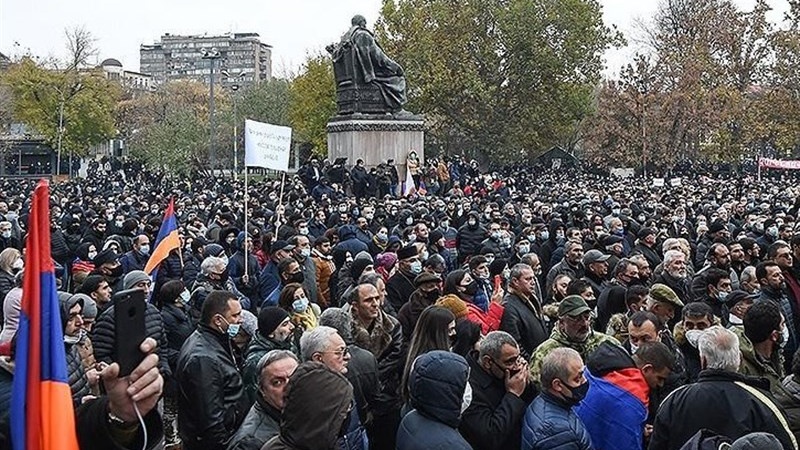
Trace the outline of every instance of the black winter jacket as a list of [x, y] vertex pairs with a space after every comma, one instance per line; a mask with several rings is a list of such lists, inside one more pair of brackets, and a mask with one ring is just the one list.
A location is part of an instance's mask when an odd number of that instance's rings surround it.
[[227, 336], [201, 322], [182, 348], [178, 358], [176, 377], [179, 389], [178, 402], [179, 423], [178, 428], [186, 450], [223, 450], [244, 419], [249, 407], [248, 402], [244, 394], [243, 382], [234, 358], [231, 341]]
[[696, 383], [685, 386], [675, 391], [660, 404], [654, 425], [654, 429], [648, 450], [678, 450], [700, 429], [710, 429], [734, 440], [752, 432], [766, 432], [774, 434], [782, 443], [784, 450], [797, 449], [785, 416], [769, 392], [769, 385], [766, 380], [750, 378], [736, 373], [720, 370], [708, 369], [701, 372]]
[[[112, 303], [106, 310], [101, 313], [93, 327], [91, 337], [96, 360], [110, 364], [114, 362], [115, 348], [115, 327], [114, 306]], [[157, 350], [159, 358], [159, 369], [168, 384], [172, 374], [168, 362], [168, 343], [163, 321], [160, 311], [153, 304], [147, 304], [145, 312], [145, 328], [146, 336], [154, 339], [157, 343]]]
[[477, 352], [473, 352], [467, 359], [470, 369], [469, 381], [472, 391], [472, 401], [461, 417], [460, 430], [463, 436], [475, 450], [514, 450], [520, 448], [522, 423], [526, 408], [534, 398], [536, 394], [533, 384], [529, 383], [521, 398], [506, 391], [504, 380], [487, 373], [479, 364], [477, 360]]

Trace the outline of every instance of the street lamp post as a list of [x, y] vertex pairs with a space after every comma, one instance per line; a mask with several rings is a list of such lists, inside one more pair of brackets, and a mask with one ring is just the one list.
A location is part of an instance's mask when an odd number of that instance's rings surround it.
[[203, 50], [202, 59], [207, 59], [210, 63], [210, 86], [209, 109], [209, 157], [212, 173], [212, 177], [216, 166], [216, 161], [214, 149], [215, 116], [214, 83], [214, 62], [221, 57], [220, 53], [215, 47], [210, 50]]
[[[239, 88], [239, 84], [231, 84], [230, 88], [232, 92], [233, 110], [234, 115], [233, 118], [234, 123], [233, 128], [233, 149], [234, 153], [233, 164], [233, 176], [234, 180], [238, 180], [238, 117], [237, 98], [236, 94]], [[222, 69], [221, 74], [227, 78], [226, 79], [240, 80], [247, 74], [243, 71], [232, 77], [228, 71]]]

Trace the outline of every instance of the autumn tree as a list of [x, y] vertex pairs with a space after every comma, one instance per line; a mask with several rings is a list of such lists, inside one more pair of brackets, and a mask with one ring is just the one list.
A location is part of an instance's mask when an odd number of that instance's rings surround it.
[[[210, 166], [209, 151], [209, 124], [208, 89], [204, 83], [188, 81], [173, 81], [162, 85], [154, 92], [121, 102], [117, 109], [117, 121], [120, 134], [127, 141], [131, 154], [150, 166], [181, 174], [192, 172], [207, 172]], [[230, 145], [233, 135], [219, 131], [223, 128], [218, 123], [214, 150], [221, 156]], [[217, 91], [215, 95], [216, 113], [224, 116], [231, 108], [227, 93]]]
[[508, 162], [535, 155], [557, 143], [571, 149], [577, 140], [577, 127], [590, 110], [593, 90], [600, 78], [603, 52], [611, 45], [619, 42], [618, 35], [603, 24], [601, 7], [596, 0], [385, 0], [376, 29], [387, 53], [404, 66], [408, 82], [409, 110], [426, 115], [429, 128], [426, 141], [432, 141], [449, 153], [461, 153], [464, 149], [493, 162]]
[[327, 151], [327, 135], [326, 126], [328, 122], [336, 113], [336, 107], [335, 84], [332, 63], [329, 56], [317, 52], [308, 56], [300, 71], [299, 75], [292, 80], [289, 89], [289, 119], [293, 132], [293, 139], [299, 142], [310, 144], [313, 152], [319, 155], [325, 155]]
[[[596, 113], [584, 123], [586, 136], [585, 149], [596, 161], [604, 159], [608, 165], [625, 164], [639, 166], [647, 160], [670, 164], [684, 158], [701, 158], [713, 161], [737, 161], [761, 140], [763, 115], [757, 114], [755, 106], [763, 97], [760, 92], [769, 78], [773, 29], [766, 17], [769, 8], [764, 0], [758, 0], [751, 11], [743, 11], [730, 0], [662, 0], [651, 25], [645, 28], [647, 51], [643, 58], [621, 71], [620, 79], [609, 83], [599, 92]], [[608, 89], [609, 84], [615, 84], [619, 90]], [[642, 87], [645, 81], [649, 88]]]

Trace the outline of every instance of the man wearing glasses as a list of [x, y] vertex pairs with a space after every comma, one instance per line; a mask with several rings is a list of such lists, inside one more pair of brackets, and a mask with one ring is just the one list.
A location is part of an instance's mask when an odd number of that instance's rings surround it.
[[561, 347], [572, 348], [580, 354], [581, 358], [585, 359], [604, 342], [610, 342], [619, 346], [620, 344], [616, 339], [603, 333], [595, 331], [591, 328], [592, 312], [583, 298], [577, 295], [571, 295], [562, 300], [558, 308], [558, 321], [549, 339], [538, 346], [534, 352], [530, 362], [530, 371], [531, 379], [539, 386], [542, 362], [547, 355], [555, 349]]
[[344, 374], [347, 372], [347, 366], [350, 359], [349, 349], [343, 339], [334, 328], [325, 326], [319, 326], [305, 333], [304, 333], [300, 340], [301, 354], [303, 361], [313, 361], [322, 363], [332, 370]]

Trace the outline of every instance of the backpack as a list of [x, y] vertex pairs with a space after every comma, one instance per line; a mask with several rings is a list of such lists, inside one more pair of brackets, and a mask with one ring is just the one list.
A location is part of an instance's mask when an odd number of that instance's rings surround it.
[[730, 448], [732, 440], [711, 430], [705, 429], [701, 429], [690, 438], [679, 450], [726, 450]]

